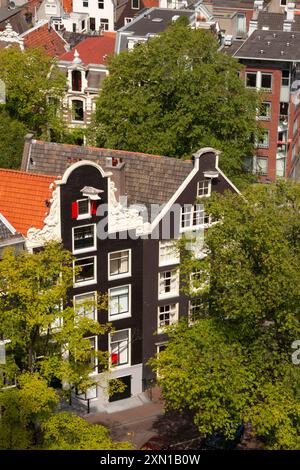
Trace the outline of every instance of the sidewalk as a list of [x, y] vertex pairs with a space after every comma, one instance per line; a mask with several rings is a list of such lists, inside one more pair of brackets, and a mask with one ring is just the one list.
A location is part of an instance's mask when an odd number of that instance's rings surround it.
[[84, 418], [91, 423], [96, 424], [101, 424], [110, 429], [112, 440], [131, 441], [136, 448], [140, 448], [148, 439], [157, 434], [157, 430], [153, 426], [156, 421], [164, 415], [163, 407], [163, 403], [160, 397], [159, 391], [154, 389], [151, 402], [141, 398], [139, 406], [132, 408], [114, 412], [106, 412], [89, 415], [85, 415]]

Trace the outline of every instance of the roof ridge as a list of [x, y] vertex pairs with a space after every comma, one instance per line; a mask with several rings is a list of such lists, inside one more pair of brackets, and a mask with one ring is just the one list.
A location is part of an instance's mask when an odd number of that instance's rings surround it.
[[10, 173], [15, 173], [32, 177], [40, 177], [49, 179], [50, 178], [56, 179], [59, 177], [51, 175], [47, 175], [40, 173], [30, 173], [26, 171], [21, 170], [9, 169], [4, 168], [0, 168], [0, 172], [5, 173], [3, 172]]
[[106, 148], [90, 146], [84, 146], [82, 147], [75, 144], [58, 143], [54, 142], [49, 142], [41, 140], [35, 140], [35, 143], [44, 144], [57, 145], [67, 147], [72, 147], [81, 148], [89, 150], [102, 151], [108, 151], [118, 153], [125, 153], [135, 155], [140, 155], [148, 157], [159, 158], [163, 158], [170, 159], [186, 163], [191, 163], [191, 160], [184, 160], [179, 158], [162, 155], [153, 154], [142, 152], [138, 152], [116, 149]]

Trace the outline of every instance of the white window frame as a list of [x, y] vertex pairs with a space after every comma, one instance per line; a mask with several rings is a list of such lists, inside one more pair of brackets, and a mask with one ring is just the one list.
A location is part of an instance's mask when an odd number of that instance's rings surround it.
[[[72, 123], [84, 123], [85, 121], [85, 113], [86, 111], [85, 100], [81, 99], [80, 100], [77, 96], [76, 98], [74, 97], [75, 98], [71, 99], [71, 118]], [[74, 101], [81, 102], [82, 102], [83, 106], [83, 120], [73, 119], [73, 102], [76, 102]]]
[[[86, 256], [88, 257], [81, 258], [77, 258], [77, 259], [73, 261], [73, 284], [74, 288], [84, 286], [95, 284], [97, 283], [97, 256]], [[75, 277], [75, 271], [74, 273], [76, 262], [86, 260], [84, 259], [89, 259], [92, 258], [94, 259], [94, 278], [90, 280], [78, 282], [76, 282]]]
[[[245, 74], [245, 87], [251, 89], [256, 89], [257, 87], [257, 72], [255, 71], [246, 71]], [[255, 87], [249, 86], [247, 84], [247, 76], [251, 74], [251, 75], [255, 75], [256, 79], [255, 84], [256, 82], [256, 86]]]
[[257, 148], [259, 148], [268, 149], [270, 144], [270, 130], [268, 129], [263, 129], [264, 133], [268, 135], [267, 143], [257, 141]]
[[[109, 31], [109, 19], [107, 18], [101, 18], [99, 23], [100, 29], [102, 29], [104, 31]], [[102, 27], [103, 25], [103, 29]]]
[[[90, 318], [93, 320], [96, 320], [97, 312], [96, 301], [97, 303], [97, 291], [88, 291], [90, 292], [86, 292], [79, 294], [77, 294], [73, 296], [73, 307], [77, 315], [80, 316]], [[93, 296], [95, 304], [94, 308], [93, 309], [93, 315], [92, 319], [91, 316], [84, 314], [79, 314], [76, 308], [76, 303], [78, 303], [78, 298], [84, 296], [89, 296], [87, 295]]]
[[[175, 246], [175, 240], [160, 240], [159, 243], [159, 266], [167, 266], [177, 264], [181, 263], [180, 262], [180, 255], [177, 248]], [[171, 247], [172, 244], [174, 246], [174, 250], [172, 250], [173, 254], [174, 255], [167, 258], [165, 254], [165, 256], [163, 256], [162, 250], [164, 249], [169, 250], [167, 249]], [[163, 259], [166, 258], [168, 259]]]
[[140, 0], [136, 0], [138, 1], [138, 7], [133, 7], [133, 0], [131, 0], [131, 9], [138, 10], [140, 9]]
[[[92, 371], [89, 375], [89, 376], [93, 376], [98, 374], [97, 368], [99, 363], [98, 358], [99, 357], [95, 356], [95, 361], [93, 373]], [[92, 335], [84, 338], [84, 339], [89, 340], [87, 339], [95, 338], [95, 347], [94, 351], [97, 352], [98, 352], [98, 336], [96, 335]]]
[[[105, 7], [105, 1], [103, 0], [97, 0], [98, 5], [98, 9], [103, 10]], [[103, 4], [103, 7], [100, 8], [99, 5], [100, 3]]]
[[[158, 298], [161, 299], [165, 299], [179, 296], [179, 269], [170, 269], [168, 270], [159, 272], [158, 275]], [[161, 287], [164, 283], [163, 279], [163, 275], [168, 272], [169, 272], [173, 273], [174, 277], [175, 288], [169, 292], [161, 292]], [[172, 274], [170, 278], [171, 280], [171, 286], [172, 284]]]
[[[115, 280], [124, 278], [131, 277], [132, 273], [131, 272], [132, 261], [131, 263], [132, 257], [132, 250], [130, 249], [121, 249], [119, 250], [118, 250], [111, 252], [108, 253], [108, 280]], [[110, 262], [111, 264], [110, 255], [117, 253], [121, 253], [123, 252], [128, 252], [128, 270], [126, 273], [116, 274], [114, 275], [110, 274]]]
[[[267, 156], [256, 156], [254, 162], [254, 173], [262, 176], [266, 176], [268, 175], [269, 167], [269, 160]], [[258, 169], [258, 165], [259, 167], [258, 161], [259, 159], [263, 159], [263, 160], [267, 161], [267, 172], [263, 173], [261, 173]]]
[[198, 181], [197, 186], [197, 197], [199, 198], [206, 197], [210, 197], [211, 195], [211, 180], [210, 178], [206, 178], [206, 179]]
[[[91, 202], [89, 198], [83, 198], [76, 200], [76, 201], [78, 209], [78, 213], [77, 220], [81, 220], [91, 218]], [[79, 211], [79, 202], [83, 202], [81, 201], [87, 201], [88, 203], [88, 212], [80, 214]]]
[[269, 113], [268, 115], [264, 116], [260, 114], [259, 113], [258, 119], [260, 120], [269, 121], [271, 120], [272, 112], [272, 103], [269, 101], [265, 101], [261, 104], [266, 104], [268, 105]]
[[[163, 305], [158, 306], [157, 315], [157, 332], [159, 333], [163, 333], [166, 327], [170, 325], [173, 325], [178, 322], [179, 316], [179, 304], [174, 302], [175, 303], [171, 303]], [[169, 316], [169, 324], [167, 325], [161, 325], [160, 322], [160, 315], [165, 313], [166, 315], [168, 312]], [[166, 308], [169, 307], [169, 311], [167, 312], [161, 312], [160, 309], [162, 308]]]
[[133, 21], [133, 18], [129, 17], [125, 17], [124, 20], [124, 26], [125, 26]]
[[[192, 315], [191, 313], [193, 308], [191, 303], [199, 301], [199, 303], [203, 303], [202, 299], [198, 298], [194, 298], [196, 299], [192, 299], [189, 301], [188, 314], [188, 321], [190, 325], [194, 324], [195, 322], [195, 318], [193, 321], [192, 317]], [[195, 306], [194, 308], [196, 308]]]
[[[109, 356], [109, 366], [111, 370], [117, 370], [127, 368], [131, 366], [131, 328], [124, 328], [120, 330], [116, 330], [108, 334], [108, 338]], [[111, 345], [111, 341], [112, 335], [122, 331], [128, 331], [128, 350], [127, 348], [128, 354], [128, 362], [125, 364], [117, 365], [113, 365], [111, 361], [112, 351]]]
[[[260, 85], [260, 89], [266, 91], [270, 92], [272, 91], [273, 81], [273, 77], [272, 73], [266, 72], [261, 72], [261, 75], [260, 80], [261, 78]], [[267, 88], [262, 87], [262, 81], [263, 75], [266, 75], [271, 77], [271, 86]]]
[[[89, 252], [94, 251], [97, 249], [97, 241], [96, 224], [84, 224], [86, 225], [81, 225], [74, 227], [72, 227], [72, 250], [73, 254], [78, 254], [85, 253]], [[75, 241], [74, 234], [76, 229], [84, 228], [85, 227], [93, 227], [93, 245], [90, 247], [78, 249], [75, 249]]]
[[[203, 204], [186, 204], [181, 208], [180, 223], [180, 232], [193, 231], [201, 227], [209, 226], [211, 222], [210, 217], [210, 216], [205, 214], [205, 210]], [[184, 215], [189, 216], [190, 221], [189, 225], [182, 226], [183, 216]], [[193, 225], [195, 213], [196, 215], [197, 220], [198, 219], [202, 218], [203, 222]], [[203, 217], [200, 215], [203, 211]], [[208, 221], [204, 222], [207, 217]]]
[[[122, 319], [131, 317], [131, 286], [130, 284], [126, 284], [124, 285], [116, 286], [108, 289], [108, 321], [114, 321]], [[128, 290], [128, 311], [121, 313], [115, 314], [111, 314], [111, 308], [110, 304], [111, 298], [111, 291], [118, 289], [122, 289], [123, 288], [127, 288]]]
[[191, 291], [195, 293], [201, 291], [202, 291], [207, 288], [208, 285], [209, 287], [209, 273], [207, 273], [207, 277], [205, 281], [202, 284], [197, 287], [194, 286], [194, 282], [195, 282], [193, 278], [194, 278], [196, 274], [200, 273], [205, 274], [206, 269], [197, 268], [197, 271], [192, 271], [190, 275], [190, 281]]

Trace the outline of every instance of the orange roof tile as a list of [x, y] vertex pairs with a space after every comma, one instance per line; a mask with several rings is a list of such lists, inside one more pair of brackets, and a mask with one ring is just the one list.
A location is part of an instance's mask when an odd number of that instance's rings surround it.
[[80, 58], [84, 64], [104, 64], [105, 60], [105, 56], [114, 52], [115, 46], [116, 33], [110, 32], [109, 33], [105, 33], [101, 36], [89, 37], [85, 39], [75, 46], [72, 50], [61, 55], [59, 59], [65, 61], [73, 61], [75, 49], [79, 54]]
[[16, 230], [26, 236], [28, 229], [32, 227], [39, 228], [43, 227], [45, 218], [50, 211], [47, 207], [45, 201], [50, 200], [52, 196], [52, 190], [49, 186], [58, 178], [53, 176], [35, 174], [12, 170], [0, 169], [0, 211], [7, 219]]
[[23, 36], [24, 44], [25, 49], [32, 48], [40, 48], [44, 50], [46, 54], [52, 57], [58, 57], [66, 51], [65, 47], [66, 43], [62, 37], [52, 28], [48, 29], [48, 23], [46, 23], [41, 26], [37, 28], [33, 28], [32, 30], [28, 30]]
[[159, 0], [143, 0], [143, 3], [144, 7], [148, 8], [153, 7], [159, 7]]

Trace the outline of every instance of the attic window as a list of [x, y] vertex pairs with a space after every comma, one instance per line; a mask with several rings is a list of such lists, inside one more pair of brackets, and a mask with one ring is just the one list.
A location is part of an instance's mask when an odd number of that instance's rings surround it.
[[72, 73], [72, 90], [75, 91], [81, 91], [82, 89], [82, 85], [81, 72], [77, 70], [73, 70]]

